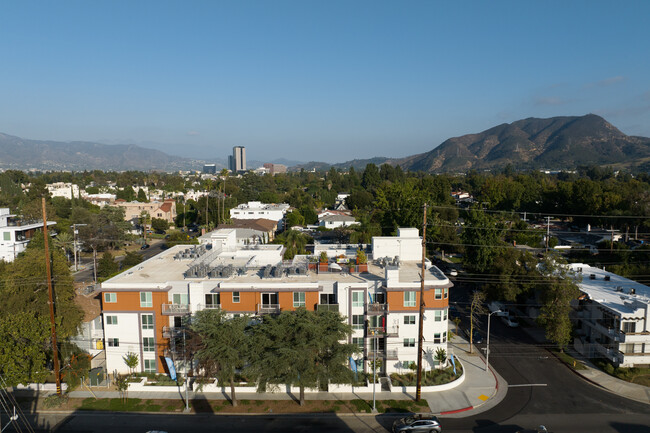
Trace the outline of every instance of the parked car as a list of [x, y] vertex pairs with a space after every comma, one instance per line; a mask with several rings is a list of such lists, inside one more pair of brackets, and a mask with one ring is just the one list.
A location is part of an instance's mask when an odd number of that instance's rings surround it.
[[148, 244], [143, 244], [140, 249], [143, 250], [144, 250], [150, 247], [150, 245]]
[[449, 275], [454, 277], [458, 275], [458, 273], [456, 269], [451, 268], [449, 271]]
[[433, 432], [441, 432], [442, 429], [437, 417], [431, 414], [415, 414], [415, 415], [397, 420], [393, 423], [392, 430], [393, 433], [410, 432], [424, 432], [428, 433]]
[[460, 314], [456, 306], [451, 305], [449, 308], [449, 314], [452, 318], [459, 317], [460, 317]]
[[518, 321], [513, 317], [509, 315], [503, 315], [505, 316], [501, 316], [502, 321], [508, 326], [511, 327], [518, 327], [519, 325]]
[[483, 343], [483, 337], [478, 331], [474, 331], [472, 340], [474, 344], [479, 344]]

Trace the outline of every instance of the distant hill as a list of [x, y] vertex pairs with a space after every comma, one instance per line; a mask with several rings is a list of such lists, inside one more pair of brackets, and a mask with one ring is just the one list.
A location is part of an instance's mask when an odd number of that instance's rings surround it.
[[650, 138], [627, 136], [601, 117], [591, 114], [578, 117], [555, 117], [546, 119], [530, 118], [496, 126], [480, 133], [451, 138], [429, 152], [390, 161], [394, 165], [400, 165], [404, 170], [434, 172], [465, 172], [471, 169], [484, 170], [502, 168], [511, 163], [516, 169], [572, 169], [582, 165], [606, 165], [630, 168], [640, 167], [650, 160]]
[[193, 160], [169, 155], [160, 151], [141, 147], [134, 145], [111, 145], [88, 142], [66, 142], [31, 140], [0, 133], [0, 168], [4, 169], [71, 170], [79, 171], [96, 169], [121, 171], [126, 170], [162, 170], [166, 171], [200, 169], [204, 161]]
[[315, 161], [304, 163], [290, 167], [290, 171], [300, 171], [300, 169], [322, 171], [327, 171], [332, 167], [341, 171], [347, 171], [350, 167], [354, 167], [357, 170], [361, 170], [365, 168], [367, 164], [371, 163], [379, 166], [385, 163], [391, 163], [391, 159], [384, 157], [376, 157], [368, 159], [357, 159], [341, 163], [335, 163], [315, 162]]

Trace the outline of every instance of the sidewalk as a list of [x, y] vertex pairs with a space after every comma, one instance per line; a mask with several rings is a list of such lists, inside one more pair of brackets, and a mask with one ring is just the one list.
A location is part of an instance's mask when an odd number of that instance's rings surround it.
[[[495, 406], [506, 396], [507, 384], [491, 369], [485, 372], [485, 361], [476, 348], [473, 354], [468, 353], [469, 343], [461, 337], [455, 337], [453, 341], [449, 343], [449, 352], [459, 359], [465, 370], [465, 380], [455, 388], [443, 391], [422, 393], [422, 398], [426, 399], [432, 413], [448, 417], [463, 417], [473, 415], [489, 409]], [[304, 394], [307, 400], [347, 400], [362, 399], [372, 402], [373, 396], [371, 392], [362, 392], [334, 393], [321, 392]], [[129, 396], [144, 399], [179, 399], [184, 398], [184, 389], [180, 387], [178, 392], [134, 391], [129, 391]], [[290, 400], [298, 397], [287, 393], [259, 393], [255, 392], [247, 393], [238, 392], [237, 397], [241, 400]], [[407, 392], [391, 392], [381, 391], [381, 386], [377, 384], [376, 400], [405, 400], [414, 399], [414, 394]], [[190, 392], [190, 399], [200, 396], [210, 400], [223, 400], [227, 399], [227, 393], [218, 392], [214, 393]], [[94, 391], [94, 395], [98, 398], [119, 398], [119, 393], [115, 391]], [[81, 390], [70, 392], [70, 398], [83, 398], [94, 397], [90, 391]]]
[[[567, 353], [580, 362], [587, 369], [581, 370], [571, 370], [576, 374], [595, 385], [600, 387], [620, 396], [644, 403], [650, 404], [650, 387], [634, 384], [614, 377], [600, 370], [586, 358], [571, 347], [567, 349]], [[543, 330], [536, 328], [523, 328], [527, 334], [538, 342], [542, 343], [547, 342], [544, 336]]]

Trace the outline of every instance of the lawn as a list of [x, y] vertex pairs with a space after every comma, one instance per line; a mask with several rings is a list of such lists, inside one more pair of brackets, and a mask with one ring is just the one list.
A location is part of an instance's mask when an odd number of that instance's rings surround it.
[[622, 380], [628, 381], [628, 382], [650, 387], [650, 368], [643, 368], [635, 367], [629, 368], [615, 367], [607, 361], [601, 359], [591, 360], [597, 367], [606, 373]]
[[[349, 401], [337, 400], [306, 400], [305, 405], [301, 407], [298, 402], [293, 400], [240, 400], [235, 408], [228, 400], [209, 400], [199, 398], [190, 400], [189, 406], [193, 413], [250, 413], [254, 414], [265, 413], [370, 413], [372, 409], [372, 400], [366, 400], [358, 399]], [[46, 408], [42, 400], [38, 402], [37, 409], [58, 410], [67, 410], [137, 412], [181, 412], [185, 408], [184, 403], [180, 398], [176, 400], [164, 400], [129, 398], [125, 400], [119, 399], [97, 399], [92, 398], [80, 399], [62, 398], [59, 404], [49, 404]], [[418, 402], [411, 400], [376, 400], [376, 407], [379, 413], [403, 413], [428, 411], [428, 406], [425, 399]]]

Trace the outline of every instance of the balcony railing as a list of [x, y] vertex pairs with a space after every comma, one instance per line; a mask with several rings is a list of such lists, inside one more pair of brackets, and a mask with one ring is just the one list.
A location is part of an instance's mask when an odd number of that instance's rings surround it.
[[164, 326], [163, 329], [163, 338], [169, 338], [178, 337], [182, 336], [182, 335], [184, 328], [180, 327], [176, 327]]
[[190, 313], [190, 304], [162, 304], [162, 315], [185, 315]]
[[280, 305], [278, 304], [258, 304], [257, 307], [257, 314], [275, 314], [280, 313]]
[[368, 351], [367, 359], [372, 360], [376, 357], [376, 358], [380, 359], [393, 360], [398, 360], [398, 349], [392, 349], [384, 350], [380, 349], [378, 350], [372, 349]]
[[317, 311], [328, 311], [339, 312], [339, 304], [317, 304]]
[[219, 304], [198, 304], [197, 307], [198, 310], [217, 310], [221, 309], [221, 305]]
[[390, 327], [382, 326], [371, 326], [368, 328], [370, 335], [380, 334], [387, 337], [397, 337], [399, 334], [399, 326], [388, 326]]
[[367, 311], [368, 315], [379, 315], [384, 314], [388, 312], [388, 304], [373, 303], [369, 303], [368, 305], [367, 303]]

